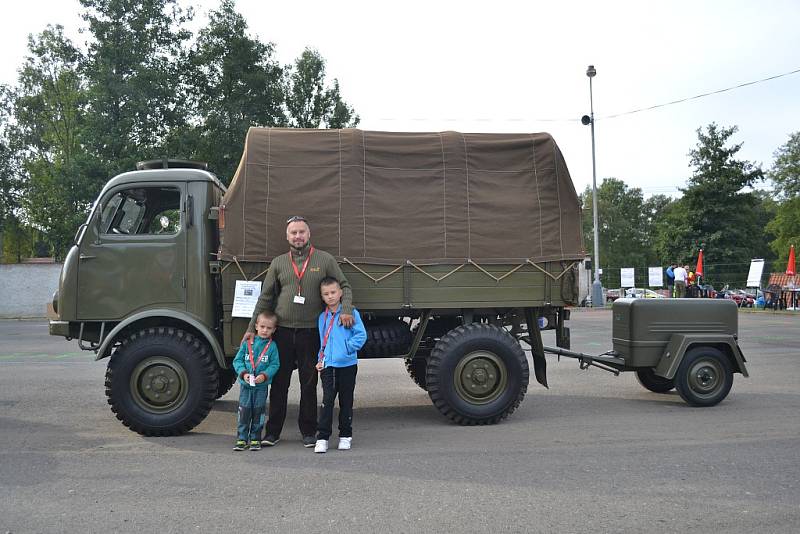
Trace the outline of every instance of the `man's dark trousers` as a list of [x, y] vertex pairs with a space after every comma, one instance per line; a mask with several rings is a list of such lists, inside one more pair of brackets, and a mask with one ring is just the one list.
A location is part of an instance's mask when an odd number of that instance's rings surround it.
[[269, 415], [265, 430], [265, 435], [279, 437], [286, 417], [288, 392], [294, 367], [298, 369], [301, 393], [298, 422], [302, 436], [314, 436], [316, 429], [316, 414], [318, 373], [315, 367], [320, 347], [318, 328], [287, 328], [278, 326], [273, 338], [279, 349], [280, 367], [271, 384], [268, 409]]

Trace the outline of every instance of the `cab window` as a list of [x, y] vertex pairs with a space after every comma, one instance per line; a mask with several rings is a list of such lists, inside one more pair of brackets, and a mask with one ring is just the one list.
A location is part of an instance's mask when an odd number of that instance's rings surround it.
[[177, 188], [154, 187], [139, 187], [125, 190], [118, 192], [109, 199], [103, 207], [101, 219], [101, 233], [106, 234], [139, 235], [166, 235], [179, 233], [180, 227], [180, 192]]

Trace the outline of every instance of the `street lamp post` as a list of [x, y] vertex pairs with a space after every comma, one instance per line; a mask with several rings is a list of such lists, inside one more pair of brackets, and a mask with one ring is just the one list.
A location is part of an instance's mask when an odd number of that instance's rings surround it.
[[592, 83], [592, 79], [596, 74], [596, 70], [593, 65], [589, 65], [585, 73], [589, 79], [590, 99], [590, 116], [583, 116], [581, 120], [582, 124], [591, 126], [592, 154], [593, 180], [592, 193], [593, 191], [593, 221], [594, 265], [594, 281], [592, 287], [592, 303], [593, 307], [604, 307], [605, 304], [602, 293], [602, 286], [599, 275], [600, 270], [599, 255], [598, 213], [596, 174], [595, 140], [594, 125]]

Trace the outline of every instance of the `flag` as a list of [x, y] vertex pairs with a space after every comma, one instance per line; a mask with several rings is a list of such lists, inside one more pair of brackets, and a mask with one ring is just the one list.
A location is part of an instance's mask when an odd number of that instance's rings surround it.
[[700, 249], [698, 256], [695, 272], [696, 275], [703, 276], [703, 249]]
[[794, 245], [791, 245], [790, 248], [789, 256], [788, 260], [787, 267], [785, 274], [792, 276], [796, 275], [796, 269], [795, 254]]

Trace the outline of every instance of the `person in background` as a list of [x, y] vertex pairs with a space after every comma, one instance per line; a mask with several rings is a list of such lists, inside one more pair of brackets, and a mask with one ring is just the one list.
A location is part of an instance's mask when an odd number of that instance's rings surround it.
[[686, 295], [686, 286], [688, 274], [687, 269], [680, 266], [678, 266], [673, 269], [675, 280], [675, 298], [684, 298]]
[[669, 265], [665, 271], [666, 279], [666, 283], [669, 297], [674, 297], [675, 283], [674, 268], [678, 265], [674, 262]]

